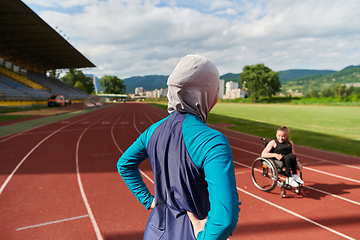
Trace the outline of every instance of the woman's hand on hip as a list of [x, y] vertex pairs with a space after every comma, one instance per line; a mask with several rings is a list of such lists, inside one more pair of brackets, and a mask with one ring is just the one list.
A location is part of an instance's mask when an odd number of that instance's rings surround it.
[[206, 218], [202, 220], [197, 219], [194, 214], [188, 211], [187, 210], [187, 214], [192, 224], [194, 232], [195, 238], [197, 238], [197, 234], [201, 231], [203, 231], [207, 220], [207, 218]]

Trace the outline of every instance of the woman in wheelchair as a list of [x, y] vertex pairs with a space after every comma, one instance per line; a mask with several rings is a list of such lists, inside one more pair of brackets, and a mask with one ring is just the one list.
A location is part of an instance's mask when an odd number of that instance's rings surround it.
[[279, 165], [281, 170], [281, 166], [285, 166], [286, 184], [287, 184], [293, 187], [297, 187], [301, 184], [305, 184], [297, 173], [297, 169], [301, 169], [301, 165], [297, 158], [295, 154], [293, 143], [289, 138], [289, 134], [290, 130], [285, 126], [281, 126], [277, 131], [275, 140], [271, 140], [264, 149], [261, 154], [261, 157], [266, 158], [272, 158], [278, 167]]

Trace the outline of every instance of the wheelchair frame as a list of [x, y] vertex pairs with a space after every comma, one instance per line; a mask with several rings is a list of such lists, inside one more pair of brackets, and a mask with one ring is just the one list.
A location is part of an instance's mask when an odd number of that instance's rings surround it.
[[[285, 169], [278, 167], [273, 159], [269, 159], [261, 157], [257, 157], [254, 161], [252, 165], [252, 180], [256, 187], [263, 191], [268, 192], [272, 191], [276, 186], [281, 187], [281, 197], [286, 198], [286, 190], [293, 187], [288, 184], [284, 181], [281, 180], [284, 175], [285, 177]], [[295, 188], [295, 193], [300, 194], [301, 192], [302, 184], [299, 184], [299, 186]], [[265, 137], [260, 139], [264, 141], [264, 149], [268, 143]], [[302, 173], [301, 169], [297, 169], [300, 171], [300, 176], [302, 179]]]

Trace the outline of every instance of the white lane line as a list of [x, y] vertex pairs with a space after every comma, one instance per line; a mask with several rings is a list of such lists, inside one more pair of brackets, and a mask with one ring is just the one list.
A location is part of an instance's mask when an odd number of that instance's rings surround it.
[[[135, 111], [134, 109], [133, 116], [133, 125], [136, 130], [140, 135], [141, 133], [136, 126], [135, 119]], [[142, 171], [139, 168], [140, 173], [147, 178], [150, 182], [154, 184], [153, 180], [149, 177]], [[118, 145], [117, 142], [116, 143], [114, 137], [113, 139], [117, 147], [122, 154], [123, 152]], [[152, 123], [153, 123], [153, 122], [144, 111], [140, 108], [145, 114]]]
[[[308, 170], [314, 171], [320, 173], [334, 177], [339, 178], [345, 180], [351, 181], [356, 183], [360, 183], [360, 181], [358, 180], [349, 178], [334, 174], [325, 172], [320, 170], [317, 170], [312, 168], [306, 167], [302, 167]], [[243, 149], [232, 146], [231, 147], [231, 148], [241, 151], [246, 152], [257, 156], [261, 156], [257, 153], [253, 152]]]
[[[358, 205], [360, 205], [360, 202], [357, 202], [340, 196], [318, 189], [308, 186], [304, 185], [303, 187], [308, 188], [315, 191], [322, 193], [326, 195], [329, 195], [342, 200]], [[248, 165], [244, 164], [234, 160], [234, 164], [240, 165], [244, 167], [252, 169], [252, 167]], [[303, 168], [305, 168], [304, 166]]]
[[320, 192], [326, 195], [329, 195], [343, 200], [349, 202], [360, 206], [360, 202], [358, 202], [342, 197], [328, 192], [320, 190], [321, 189], [316, 189], [310, 186], [302, 186], [308, 188], [312, 190]]
[[24, 230], [32, 228], [40, 227], [52, 224], [64, 222], [75, 220], [87, 217], [89, 217], [89, 215], [83, 215], [81, 216], [75, 217], [59, 220], [48, 222], [47, 223], [43, 223], [35, 225], [24, 227], [16, 229], [18, 231]]
[[37, 149], [42, 143], [55, 134], [60, 131], [64, 128], [69, 126], [73, 124], [69, 124], [69, 125], [63, 127], [54, 132], [46, 137], [41, 141], [34, 147], [30, 150], [26, 156], [22, 159], [11, 173], [7, 178], [0, 188], [0, 195], [7, 185], [15, 173], [26, 159], [27, 159], [29, 155]]
[[134, 121], [133, 119], [133, 125], [136, 130], [140, 135], [141, 133], [136, 126], [135, 121], [135, 108], [132, 109], [134, 109], [133, 113], [133, 117]]
[[[18, 133], [16, 133], [12, 135], [10, 134], [12, 136], [6, 135], [8, 136], [10, 136], [6, 138], [1, 140], [0, 143], [1, 143], [15, 137], [23, 134], [30, 131], [41, 127], [46, 126], [50, 124], [54, 123], [53, 121], [52, 123], [48, 123], [40, 126], [34, 127], [30, 129], [25, 130]], [[5, 137], [7, 136], [2, 136]]]
[[327, 160], [320, 158], [315, 157], [303, 154], [297, 153], [300, 157], [301, 156], [314, 159], [317, 160], [319, 160], [325, 162], [331, 163], [337, 165], [339, 165], [347, 167], [356, 169], [360, 169], [360, 167], [347, 164], [340, 163], [328, 160]]
[[[332, 193], [327, 192], [319, 189], [313, 188], [314, 187], [304, 185], [303, 187], [322, 193], [326, 195], [329, 195], [336, 198], [340, 199], [344, 201], [346, 201], [350, 203], [355, 204], [360, 206], [360, 202], [358, 202], [339, 196]], [[242, 163], [238, 162], [234, 160], [234, 164], [240, 165], [247, 168], [252, 169], [252, 167]], [[258, 171], [260, 170], [256, 169], [254, 169]]]
[[[335, 230], [325, 226], [312, 220], [305, 217], [292, 211], [282, 207], [278, 205], [264, 199], [258, 196], [244, 190], [238, 187], [237, 188], [238, 190], [257, 199], [266, 203], [270, 205], [286, 212], [294, 216], [311, 223], [315, 225], [333, 233], [347, 239], [354, 240], [356, 240], [355, 239], [348, 236]], [[150, 177], [143, 172], [141, 170], [141, 174], [145, 176], [148, 180], [154, 184], [154, 183]], [[247, 167], [249, 166], [244, 165]]]
[[294, 216], [304, 220], [313, 224], [324, 229], [342, 237], [347, 239], [354, 240], [356, 240], [355, 239], [348, 236], [335, 230], [325, 226], [312, 220], [305, 217], [289, 210], [271, 202], [260, 197], [244, 190], [238, 187], [237, 188], [238, 190], [257, 199], [266, 203], [270, 205], [288, 213]]
[[[340, 163], [324, 159], [311, 156], [303, 154], [297, 152], [297, 155], [312, 159], [319, 160], [330, 163], [347, 167], [356, 169], [360, 169], [360, 167], [347, 164]], [[257, 143], [251, 142], [253, 141], [248, 141], [243, 139], [231, 136], [226, 135], [226, 137], [231, 138], [244, 142], [259, 146], [263, 146], [263, 144]], [[228, 130], [227, 128], [226, 130]]]
[[142, 111], [153, 125], [154, 121], [152, 121], [148, 115], [149, 114], [145, 114], [147, 113], [141, 108]]
[[[244, 190], [238, 187], [237, 188], [238, 190], [257, 199], [262, 201], [268, 204], [286, 212], [292, 215], [311, 223], [315, 225], [333, 233], [347, 239], [354, 240], [356, 240], [355, 239], [348, 236], [335, 230], [325, 226], [312, 220], [305, 217], [292, 211], [282, 207], [278, 205], [264, 199], [258, 196]], [[241, 149], [234, 147], [236, 149], [250, 153], [258, 155], [257, 153], [252, 152]], [[149, 176], [148, 176], [143, 172], [141, 172], [142, 174], [143, 175], [153, 183], [154, 183]], [[234, 161], [234, 163], [250, 168], [252, 168], [244, 164], [237, 162]], [[135, 125], [135, 120], [134, 122], [134, 127]]]
[[[348, 202], [358, 205], [360, 205], [360, 203], [343, 197], [327, 192], [322, 190], [307, 186], [304, 186], [304, 187], [323, 193]], [[360, 183], [360, 181], [353, 179], [348, 178], [333, 174], [314, 169], [307, 167], [304, 166], [302, 167], [308, 170], [314, 171], [328, 175], [346, 180], [352, 181], [358, 183]], [[262, 144], [258, 144], [251, 141], [249, 141], [230, 136], [226, 136], [228, 137], [243, 141], [251, 144], [258, 145], [262, 146]], [[230, 147], [244, 152], [245, 152], [259, 156], [259, 154], [232, 146]], [[318, 158], [305, 155], [302, 156], [304, 156], [318, 160], [334, 163], [334, 162]], [[234, 163], [251, 169], [251, 166], [246, 165], [236, 161], [234, 161]], [[335, 163], [343, 166], [357, 168], [356, 166], [346, 165], [348, 164], [343, 164]], [[149, 118], [150, 122], [152, 120], [147, 116]]]
[[[72, 123], [68, 125], [64, 126], [52, 133], [46, 137], [41, 141], [32, 149], [30, 150], [26, 156], [22, 159], [11, 173], [6, 179], [5, 181], [0, 188], [0, 196], [5, 188], [13, 176], [19, 168], [32, 152], [36, 150], [42, 143], [55, 134], [63, 129], [83, 120], [89, 118], [93, 116], [89, 116], [85, 118]], [[94, 115], [95, 116], [99, 115], [101, 113]]]
[[[351, 240], [355, 240], [355, 239], [348, 236], [335, 230], [325, 226], [312, 220], [305, 217], [292, 211], [282, 207], [269, 201], [262, 198], [249, 192], [238, 187], [237, 188], [238, 190], [257, 199], [266, 203], [270, 205], [286, 212], [294, 216], [311, 223], [315, 225], [333, 233], [347, 239]], [[149, 176], [148, 176], [143, 172], [141, 172], [145, 177], [153, 183], [154, 183]]]
[[[76, 155], [76, 161], [77, 179], [78, 183], [82, 198], [86, 208], [91, 221], [95, 232], [98, 240], [102, 240], [103, 239], [101, 235], [100, 231], [93, 214], [89, 204], [83, 187], [79, 170], [78, 158], [78, 154], [79, 144], [81, 138], [79, 138], [79, 140], [77, 144]], [[83, 132], [81, 136], [85, 133]]]
[[345, 180], [350, 181], [357, 183], [360, 183], [360, 181], [358, 180], [349, 178], [334, 174], [330, 173], [315, 169], [307, 167], [304, 166], [303, 168], [308, 170], [324, 174], [330, 176], [338, 178]]
[[144, 176], [153, 184], [154, 184], [154, 181], [147, 175], [145, 173], [139, 169], [140, 173]]
[[81, 140], [86, 131], [92, 126], [101, 121], [112, 113], [112, 110], [110, 113], [104, 116], [91, 124], [86, 128], [84, 129], [82, 133], [78, 139], [76, 149], [76, 164], [77, 176], [78, 184], [83, 201], [86, 208], [91, 221], [98, 240], [103, 240], [101, 233], [94, 216], [92, 212], [91, 208], [86, 196], [82, 183], [79, 167], [79, 149]]
[[49, 135], [41, 141], [33, 148], [29, 151], [27, 155], [21, 160], [15, 168], [6, 179], [5, 181], [0, 188], [0, 194], [1, 196], [2, 192], [5, 188], [15, 173], [20, 167], [22, 164], [35, 149], [39, 146], [45, 141], [53, 135], [55, 134], [63, 128], [60, 128], [60, 129], [56, 131]]
[[127, 108], [125, 108], [120, 116], [116, 119], [111, 128], [111, 134], [113, 141], [118, 149], [121, 153], [122, 155], [123, 153], [123, 152], [118, 145], [115, 139], [114, 132], [114, 127], [117, 122], [118, 122], [125, 112], [126, 109], [127, 111]]

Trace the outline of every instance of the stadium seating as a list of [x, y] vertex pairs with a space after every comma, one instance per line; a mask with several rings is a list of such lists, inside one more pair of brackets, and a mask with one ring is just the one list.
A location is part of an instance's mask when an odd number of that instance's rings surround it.
[[12, 80], [2, 75], [0, 75], [0, 98], [4, 99], [19, 100], [34, 100], [32, 99], [41, 100], [46, 100], [50, 95], [50, 93], [40, 89], [34, 89]]
[[52, 94], [60, 94], [66, 96], [64, 97], [71, 100], [82, 99], [83, 99], [88, 96], [88, 94], [76, 88], [54, 78], [48, 77], [47, 76], [32, 72], [28, 71], [27, 74], [27, 78], [43, 86]]
[[20, 75], [9, 70], [4, 67], [0, 66], [0, 100], [11, 100], [9, 101], [19, 100], [23, 101], [26, 100], [30, 100], [43, 101], [48, 99], [52, 95], [64, 95], [67, 100], [72, 101], [78, 100], [83, 101], [88, 95], [88, 94], [55, 78], [48, 77], [44, 75], [31, 72], [27, 72], [27, 77]]
[[0, 66], [0, 74], [4, 75], [5, 76], [15, 80], [22, 83], [27, 86], [36, 89], [42, 89], [44, 88], [40, 85], [32, 81], [31, 81], [25, 77], [15, 73], [14, 72], [9, 70], [4, 67]]

